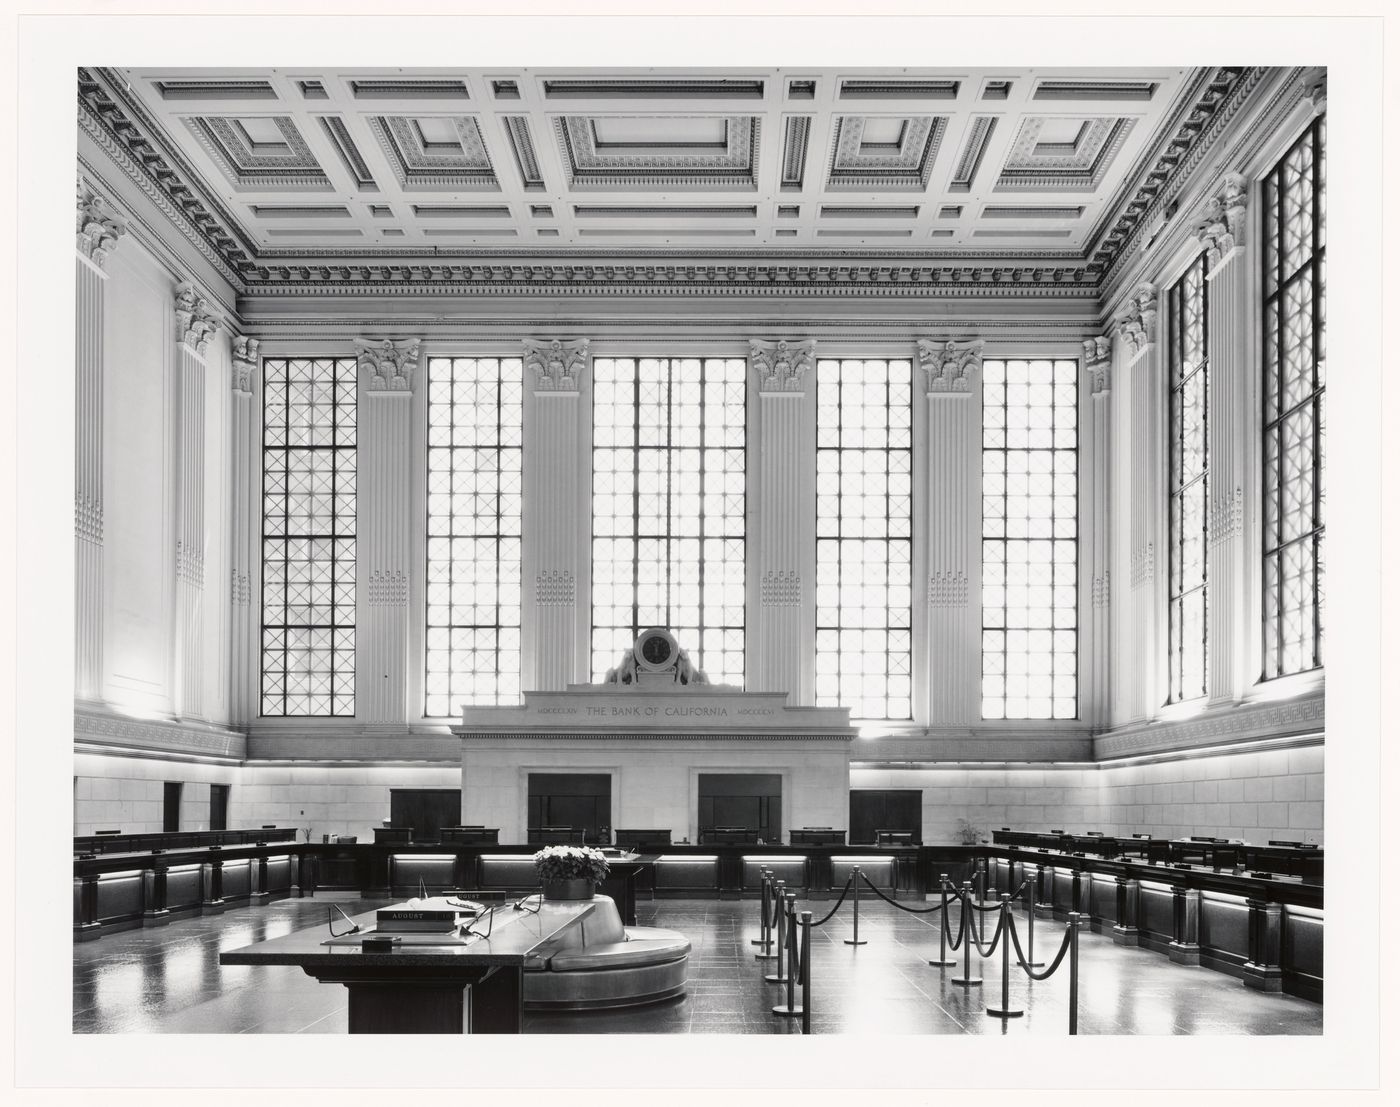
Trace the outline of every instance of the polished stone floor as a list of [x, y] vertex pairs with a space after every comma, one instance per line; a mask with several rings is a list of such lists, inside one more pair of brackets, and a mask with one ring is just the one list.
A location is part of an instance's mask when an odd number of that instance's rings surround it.
[[[319, 984], [294, 966], [220, 967], [218, 953], [307, 927], [325, 925], [328, 896], [231, 909], [223, 915], [183, 919], [161, 929], [128, 931], [73, 947], [73, 1031], [86, 1033], [346, 1033], [347, 1005], [344, 988]], [[986, 1016], [984, 1007], [1001, 996], [1001, 951], [980, 965], [983, 986], [966, 989], [951, 982], [958, 970], [941, 971], [926, 964], [938, 951], [937, 915], [910, 915], [881, 902], [862, 902], [861, 936], [868, 944], [852, 948], [849, 905], [812, 937], [812, 1033], [1066, 1035], [1068, 1021], [1068, 963], [1047, 981], [1030, 982], [1012, 960], [1011, 1006], [1025, 1009], [1025, 1016], [1007, 1021]], [[1108, 936], [1085, 933], [1081, 937], [1079, 1033], [1086, 1035], [1165, 1034], [1250, 1035], [1321, 1034], [1323, 1006], [1288, 995], [1261, 995], [1224, 973], [1172, 964], [1162, 954], [1115, 946]], [[758, 907], [755, 901], [660, 900], [638, 904], [638, 923], [679, 929], [693, 942], [687, 995], [653, 1007], [615, 1012], [526, 1014], [528, 1033], [688, 1033], [759, 1034], [800, 1033], [800, 1021], [771, 1015], [785, 990], [761, 979], [771, 964], [754, 960]], [[1042, 956], [1057, 949], [1064, 924], [1037, 922], [1037, 950]], [[336, 899], [351, 914], [383, 905], [384, 900]], [[811, 906], [819, 919], [831, 906], [818, 902]]]

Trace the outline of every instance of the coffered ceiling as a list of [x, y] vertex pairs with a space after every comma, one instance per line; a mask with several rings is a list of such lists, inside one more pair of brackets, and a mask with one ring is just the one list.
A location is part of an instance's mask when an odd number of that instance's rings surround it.
[[782, 258], [790, 268], [817, 271], [880, 258], [891, 269], [922, 272], [992, 265], [991, 283], [1092, 285], [1115, 260], [1164, 183], [1256, 70], [1237, 68], [892, 70], [797, 69], [589, 70], [307, 69], [80, 69], [79, 124], [161, 201], [244, 291], [402, 279], [489, 284], [491, 269], [549, 268], [548, 281], [615, 277], [619, 259], [706, 259]]

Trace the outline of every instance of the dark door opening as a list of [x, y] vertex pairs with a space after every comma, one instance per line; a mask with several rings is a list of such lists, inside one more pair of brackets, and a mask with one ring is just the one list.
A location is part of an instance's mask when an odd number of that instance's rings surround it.
[[531, 843], [585, 842], [591, 844], [611, 844], [611, 778], [609, 774], [583, 773], [529, 773], [528, 780], [527, 836]]
[[211, 784], [210, 789], [210, 807], [209, 830], [227, 830], [227, 817], [230, 789], [230, 785], [220, 784]]
[[849, 842], [853, 845], [874, 845], [879, 831], [911, 833], [910, 841], [915, 844], [921, 844], [922, 816], [922, 792], [918, 789], [894, 790], [851, 790], [850, 795], [850, 833]]
[[782, 779], [780, 774], [717, 774], [701, 773], [698, 779], [698, 827], [701, 842], [718, 842], [732, 839], [751, 841], [762, 839], [765, 843], [778, 844], [782, 843]]
[[461, 789], [390, 789], [390, 826], [412, 828], [412, 841], [417, 842], [439, 842], [441, 827], [459, 825], [461, 818]]
[[180, 830], [180, 813], [182, 790], [182, 782], [164, 782], [163, 831], [170, 832]]

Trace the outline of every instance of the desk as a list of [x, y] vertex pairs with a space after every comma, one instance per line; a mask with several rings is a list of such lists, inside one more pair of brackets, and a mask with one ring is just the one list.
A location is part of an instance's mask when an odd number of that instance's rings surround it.
[[[345, 984], [349, 993], [349, 1033], [522, 1033], [523, 1024], [523, 967], [527, 956], [541, 944], [581, 920], [594, 909], [592, 902], [545, 902], [537, 913], [498, 908], [490, 938], [481, 938], [460, 946], [404, 946], [388, 953], [366, 953], [356, 946], [326, 946], [327, 928], [316, 927], [220, 954], [221, 965], [295, 965], [320, 982]], [[374, 928], [375, 911], [353, 917], [363, 932]]]

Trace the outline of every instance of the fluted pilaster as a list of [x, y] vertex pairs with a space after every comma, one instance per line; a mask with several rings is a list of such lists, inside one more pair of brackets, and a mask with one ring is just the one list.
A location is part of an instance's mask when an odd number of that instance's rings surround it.
[[411, 515], [407, 490], [411, 485], [411, 424], [413, 387], [419, 375], [420, 340], [356, 340], [359, 367], [359, 404], [357, 430], [357, 630], [356, 641], [357, 719], [372, 724], [407, 725], [408, 616]]
[[1205, 206], [1197, 228], [1198, 237], [1208, 256], [1208, 447], [1210, 464], [1207, 542], [1208, 619], [1207, 626], [1208, 697], [1212, 704], [1236, 702], [1245, 690], [1247, 599], [1244, 436], [1239, 429], [1251, 423], [1247, 405], [1249, 304], [1244, 235], [1247, 191], [1242, 176], [1228, 174]]
[[104, 636], [104, 498], [103, 494], [104, 316], [106, 262], [126, 226], [107, 206], [106, 202], [79, 181], [77, 191], [76, 318], [75, 374], [75, 697], [93, 701], [103, 697]]
[[1120, 508], [1117, 541], [1125, 540], [1116, 560], [1126, 568], [1127, 590], [1120, 603], [1111, 604], [1114, 680], [1115, 725], [1153, 717], [1163, 698], [1159, 642], [1159, 552], [1158, 521], [1162, 492], [1162, 442], [1160, 426], [1164, 400], [1158, 338], [1157, 292], [1150, 284], [1137, 287], [1114, 318], [1118, 338], [1110, 371], [1122, 394], [1126, 431], [1110, 480], [1115, 491], [1110, 495]]
[[258, 431], [261, 425], [257, 403], [260, 378], [258, 340], [237, 335], [232, 342], [231, 400], [230, 433], [231, 437], [230, 554], [231, 569], [230, 722], [236, 725], [251, 723], [258, 715], [258, 621], [254, 604], [254, 586], [260, 516], [258, 491], [254, 484]]
[[923, 512], [927, 549], [925, 682], [927, 701], [921, 708], [916, 690], [915, 713], [926, 717], [930, 726], [967, 726], [978, 722], [981, 714], [980, 583], [981, 437], [980, 377], [983, 343], [937, 343], [919, 340], [917, 357], [924, 375], [927, 430], [925, 503], [938, 508]]
[[203, 610], [205, 554], [205, 396], [206, 354], [220, 324], [203, 295], [188, 281], [176, 286], [174, 297], [177, 348], [175, 392], [175, 608], [172, 688], [172, 708], [176, 717], [200, 719], [204, 717], [203, 688], [205, 679]]
[[525, 340], [523, 350], [527, 399], [525, 441], [531, 445], [524, 455], [522, 618], [523, 682], [528, 690], [558, 690], [587, 679], [588, 600], [590, 496], [589, 467], [580, 463], [586, 441], [582, 432], [591, 414], [583, 410], [582, 388], [589, 366], [588, 340]]
[[1086, 697], [1080, 716], [1093, 725], [1102, 725], [1109, 718], [1111, 698], [1111, 552], [1110, 547], [1112, 498], [1108, 461], [1113, 455], [1111, 425], [1112, 335], [1103, 335], [1084, 341], [1084, 384], [1089, 396], [1089, 421], [1081, 437], [1080, 448], [1085, 500], [1081, 512], [1084, 528], [1081, 549], [1090, 586], [1089, 618], [1080, 644], [1085, 678], [1081, 683]]
[[755, 571], [758, 583], [756, 616], [750, 629], [746, 685], [750, 690], [788, 692], [792, 704], [810, 704], [815, 698], [814, 656], [810, 647], [815, 637], [815, 584], [811, 557], [815, 547], [815, 486], [811, 463], [815, 440], [810, 440], [809, 391], [815, 370], [815, 341], [782, 339], [750, 342], [750, 369], [758, 391], [757, 524]]

